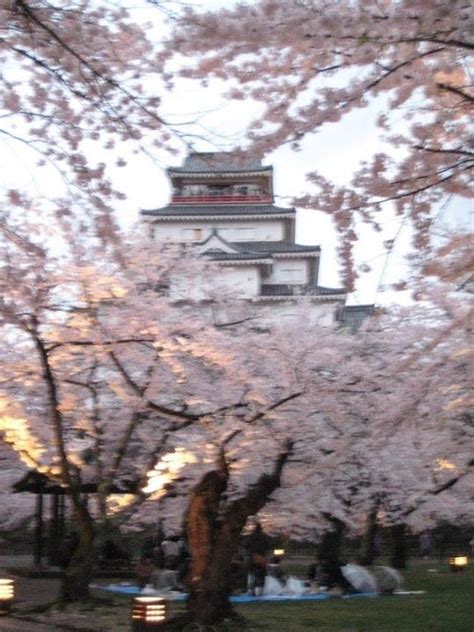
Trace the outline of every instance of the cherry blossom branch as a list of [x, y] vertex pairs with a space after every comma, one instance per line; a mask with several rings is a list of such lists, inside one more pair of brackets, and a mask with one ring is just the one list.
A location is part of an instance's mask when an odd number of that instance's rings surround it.
[[450, 149], [446, 148], [442, 148], [426, 147], [422, 145], [413, 145], [413, 148], [422, 151], [439, 154], [455, 154], [464, 155], [470, 157], [474, 157], [474, 152], [470, 152], [465, 150], [461, 150], [460, 148]]
[[74, 482], [64, 440], [64, 427], [63, 416], [60, 407], [58, 388], [52, 367], [49, 360], [48, 351], [38, 331], [38, 323], [36, 317], [34, 317], [29, 331], [38, 354], [48, 395], [49, 405], [56, 449], [61, 463], [61, 472], [65, 483], [68, 487], [73, 498], [75, 504], [81, 504], [79, 494], [76, 486]]
[[470, 95], [461, 89], [449, 84], [441, 83], [436, 83], [437, 87], [444, 91], [446, 91], [461, 97], [462, 99], [471, 102], [469, 103], [474, 103], [474, 96]]
[[293, 400], [303, 395], [303, 392], [296, 392], [285, 397], [279, 400], [267, 408], [263, 411], [261, 411], [245, 421], [246, 424], [251, 424], [266, 416], [271, 412], [288, 402]]
[[[443, 48], [438, 48], [423, 52], [399, 63], [392, 67], [387, 67], [380, 65], [386, 72], [382, 75], [363, 87], [364, 91], [370, 90], [375, 87], [383, 81], [389, 77], [401, 68], [411, 64], [416, 61], [443, 51]], [[353, 100], [359, 97], [354, 96], [352, 100]]]
[[285, 442], [282, 450], [279, 454], [274, 463], [272, 472], [262, 474], [253, 485], [252, 484], [244, 496], [230, 503], [224, 514], [226, 521], [238, 525], [245, 524], [248, 516], [257, 514], [265, 505], [268, 498], [281, 484], [281, 476], [284, 468], [293, 452], [294, 442], [290, 440]]
[[[170, 127], [166, 122], [153, 111], [141, 103], [141, 99], [136, 95], [133, 94], [122, 85], [114, 79], [100, 72], [81, 55], [74, 49], [65, 42], [63, 38], [59, 36], [57, 32], [51, 28], [40, 19], [24, 0], [16, 0], [16, 4], [24, 11], [25, 15], [33, 21], [37, 26], [43, 30], [68, 53], [78, 61], [85, 68], [87, 68], [97, 80], [102, 80], [111, 87], [122, 93], [129, 98], [149, 117], [155, 120], [168, 128]], [[119, 120], [126, 128], [131, 129], [123, 116], [116, 116], [114, 120]], [[96, 92], [101, 98], [105, 95], [100, 93], [100, 85], [96, 82]]]
[[407, 517], [416, 511], [424, 504], [429, 501], [433, 497], [435, 497], [439, 495], [443, 492], [448, 490], [452, 488], [470, 472], [470, 468], [474, 468], [474, 458], [466, 464], [466, 470], [458, 475], [450, 479], [435, 489], [429, 492], [424, 496], [413, 506], [407, 510], [402, 514], [405, 519]]
[[[186, 421], [197, 421], [205, 415], [189, 413], [184, 410], [179, 411], [157, 404], [150, 400], [146, 400], [145, 405], [154, 410], [170, 417], [179, 419], [183, 419]], [[135, 394], [141, 398], [142, 398], [146, 390], [135, 382], [120, 361], [115, 353], [111, 350], [108, 354], [111, 359], [126, 383]]]
[[48, 351], [52, 351], [60, 347], [75, 346], [109, 347], [116, 345], [135, 343], [152, 343], [156, 340], [153, 338], [133, 338], [128, 338], [113, 340], [98, 341], [84, 340], [69, 340], [55, 343], [48, 346]]
[[[368, 206], [377, 206], [392, 201], [409, 197], [413, 197], [420, 193], [440, 185], [456, 176], [458, 172], [454, 173], [439, 179], [435, 182], [432, 182], [424, 186], [412, 189], [408, 191], [376, 200], [369, 200], [363, 204], [355, 205], [347, 208], [348, 211], [359, 210]], [[472, 166], [463, 169], [460, 171], [466, 171], [471, 170]]]

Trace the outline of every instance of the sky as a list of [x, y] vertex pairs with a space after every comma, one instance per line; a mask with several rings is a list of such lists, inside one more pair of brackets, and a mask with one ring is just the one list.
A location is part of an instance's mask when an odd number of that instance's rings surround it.
[[[292, 198], [308, 191], [305, 175], [309, 170], [317, 170], [328, 179], [340, 184], [348, 183], [361, 161], [368, 158], [383, 147], [374, 121], [382, 102], [372, 107], [351, 112], [341, 122], [325, 125], [318, 134], [309, 136], [302, 142], [301, 151], [295, 152], [286, 146], [264, 157], [264, 164], [274, 165], [275, 203], [281, 206], [292, 206]], [[194, 144], [195, 149], [205, 151], [219, 150], [237, 145], [244, 135], [245, 128], [259, 112], [261, 106], [253, 102], [226, 100], [223, 83], [211, 81], [206, 89], [197, 82], [182, 79], [177, 82], [173, 92], [164, 93], [160, 115], [166, 120], [173, 122], [196, 121], [189, 129], [201, 135], [202, 139]], [[406, 275], [408, 270], [405, 256], [409, 251], [410, 227], [401, 224], [400, 218], [394, 217], [387, 210], [382, 233], [378, 234], [366, 226], [359, 228], [359, 240], [355, 252], [357, 264], [368, 264], [372, 269], [361, 276], [355, 292], [349, 297], [349, 304], [405, 302], [407, 297], [391, 290], [390, 285]], [[182, 147], [179, 156], [171, 157], [164, 152], [157, 152], [155, 161], [144, 155], [128, 154], [128, 166], [113, 173], [119, 188], [126, 193], [127, 200], [117, 206], [119, 221], [124, 228], [131, 229], [139, 220], [139, 209], [160, 207], [168, 203], [170, 190], [165, 171], [167, 166], [181, 164], [186, 150]], [[340, 285], [336, 252], [338, 237], [328, 216], [316, 210], [298, 209], [296, 239], [298, 243], [320, 245], [322, 249], [320, 272], [320, 284], [333, 287]], [[39, 173], [35, 164], [36, 158], [11, 143], [7, 151], [0, 159], [3, 180], [8, 182], [10, 187], [26, 187], [37, 196], [48, 196], [58, 191], [63, 185], [52, 171]], [[130, 5], [137, 20], [150, 21], [152, 25], [151, 34], [158, 43], [167, 32], [161, 13], [155, 8], [147, 8], [143, 0], [134, 0]], [[234, 0], [196, 0], [185, 3], [204, 9], [213, 9], [234, 4]], [[396, 238], [394, 250], [387, 256], [382, 242]], [[446, 210], [451, 217], [457, 213], [456, 203]]]

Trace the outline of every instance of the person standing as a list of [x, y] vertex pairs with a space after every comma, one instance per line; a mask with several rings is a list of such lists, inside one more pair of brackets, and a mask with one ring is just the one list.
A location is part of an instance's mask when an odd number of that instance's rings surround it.
[[264, 533], [260, 523], [256, 523], [253, 531], [249, 537], [247, 543], [247, 549], [249, 557], [248, 588], [248, 593], [257, 596], [262, 596], [267, 566], [267, 553], [269, 545], [269, 537]]

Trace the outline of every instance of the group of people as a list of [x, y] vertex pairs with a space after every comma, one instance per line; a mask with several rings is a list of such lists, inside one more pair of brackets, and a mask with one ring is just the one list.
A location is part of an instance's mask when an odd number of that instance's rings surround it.
[[245, 544], [245, 558], [244, 566], [247, 570], [247, 591], [249, 595], [259, 596], [263, 594], [266, 582], [270, 579], [280, 582], [285, 578], [280, 563], [282, 558], [275, 553], [268, 557], [268, 551], [272, 543], [270, 539], [264, 532], [260, 524], [256, 523], [252, 532], [248, 537]]
[[139, 587], [143, 588], [147, 585], [151, 584], [158, 589], [182, 589], [184, 585], [189, 565], [189, 554], [184, 539], [178, 536], [167, 538], [159, 537], [147, 540], [143, 546], [140, 559], [136, 567], [136, 576]]

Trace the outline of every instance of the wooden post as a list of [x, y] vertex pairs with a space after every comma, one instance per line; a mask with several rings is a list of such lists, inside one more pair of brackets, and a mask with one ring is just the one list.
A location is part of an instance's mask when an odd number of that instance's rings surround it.
[[65, 526], [65, 494], [61, 494], [59, 497], [58, 518], [58, 537], [61, 542], [64, 538]]
[[41, 566], [42, 563], [43, 549], [43, 490], [39, 489], [36, 496], [35, 530], [34, 549], [34, 562], [35, 566]]
[[50, 565], [58, 565], [58, 553], [60, 549], [59, 544], [59, 498], [58, 494], [51, 494], [49, 527], [48, 542], [48, 561]]

